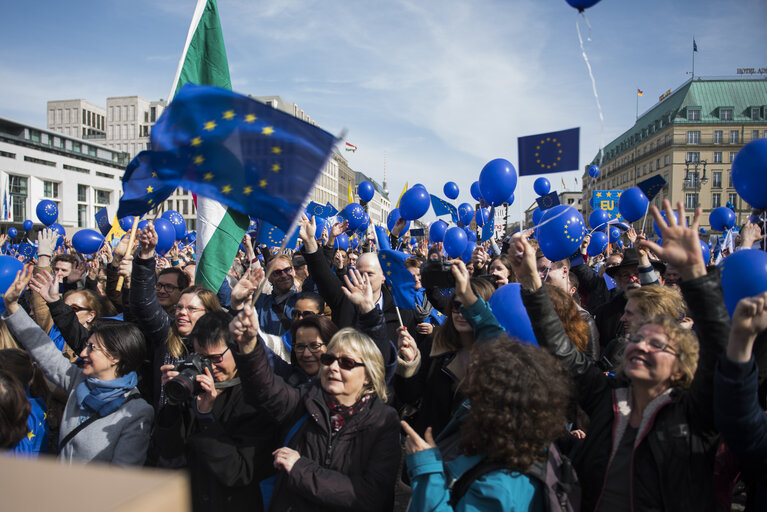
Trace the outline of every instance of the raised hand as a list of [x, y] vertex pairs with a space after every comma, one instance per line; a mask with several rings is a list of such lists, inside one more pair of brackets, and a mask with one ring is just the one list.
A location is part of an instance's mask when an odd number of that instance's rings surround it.
[[411, 362], [416, 358], [418, 351], [417, 345], [415, 341], [404, 326], [397, 329], [398, 333], [398, 343], [399, 349], [398, 354], [401, 359], [406, 362]]
[[264, 270], [258, 265], [252, 265], [245, 273], [232, 289], [231, 296], [231, 309], [236, 311], [240, 309], [245, 302], [249, 302], [251, 298], [264, 276]]
[[274, 458], [273, 464], [276, 470], [283, 470], [289, 474], [294, 464], [301, 458], [300, 454], [296, 450], [286, 447], [281, 447], [273, 452], [272, 454]]
[[640, 247], [648, 248], [660, 258], [678, 269], [683, 279], [687, 280], [696, 278], [706, 274], [706, 267], [702, 255], [699, 237], [699, 222], [702, 211], [700, 207], [696, 209], [690, 228], [684, 226], [685, 212], [681, 202], [677, 202], [678, 223], [672, 211], [669, 200], [664, 200], [663, 204], [666, 214], [666, 221], [655, 206], [650, 207], [650, 211], [660, 232], [663, 243], [662, 247], [653, 242], [646, 240], [640, 241]]
[[407, 422], [401, 420], [401, 425], [407, 436], [405, 442], [405, 450], [407, 454], [411, 454], [420, 451], [436, 448], [436, 444], [433, 438], [431, 426], [427, 428], [423, 439], [418, 435]]
[[8, 288], [3, 297], [6, 310], [12, 314], [16, 312], [19, 309], [18, 300], [22, 292], [29, 282], [31, 278], [34, 265], [28, 262], [21, 270], [17, 272], [15, 279]]
[[158, 242], [158, 236], [151, 221], [150, 221], [144, 229], [140, 233], [138, 237], [139, 247], [139, 257], [143, 259], [148, 259], [154, 257], [155, 253], [155, 248]]
[[80, 281], [87, 272], [88, 269], [86, 263], [83, 261], [78, 261], [76, 265], [74, 265], [70, 273], [66, 278], [67, 283], [74, 283]]
[[42, 273], [37, 273], [31, 278], [30, 287], [33, 291], [37, 292], [47, 303], [52, 303], [58, 301], [60, 298], [59, 288], [60, 280], [53, 273], [44, 270]]
[[229, 327], [231, 333], [234, 341], [238, 344], [240, 353], [246, 354], [252, 352], [256, 345], [259, 328], [258, 318], [254, 308], [247, 302], [238, 315], [230, 322]]
[[371, 311], [376, 307], [376, 302], [373, 297], [372, 287], [366, 274], [361, 274], [358, 270], [351, 268], [344, 277], [344, 285], [342, 289], [347, 299], [355, 305], [359, 309], [361, 313], [366, 313]]
[[732, 322], [732, 327], [727, 348], [727, 357], [734, 362], [745, 363], [751, 360], [753, 345], [758, 334], [767, 329], [767, 292], [756, 296], [743, 298], [739, 301], [733, 313]]
[[477, 298], [470, 286], [470, 276], [465, 264], [461, 259], [457, 258], [450, 261], [452, 262], [451, 271], [455, 279], [455, 297], [459, 299], [464, 306], [468, 307], [474, 304], [477, 300]]
[[[52, 256], [55, 249], [57, 240], [59, 235], [57, 231], [52, 229], [42, 229], [38, 235], [38, 257], [40, 258]], [[43, 265], [41, 261], [41, 266], [49, 266], [47, 265]]]
[[215, 400], [218, 395], [218, 391], [215, 387], [215, 382], [210, 370], [210, 368], [205, 368], [205, 373], [196, 376], [196, 381], [200, 383], [203, 392], [197, 396], [197, 410], [202, 414], [207, 414], [212, 412]]
[[316, 234], [316, 226], [315, 217], [308, 218], [304, 213], [299, 222], [299, 237], [303, 241], [305, 249], [307, 253], [313, 253], [317, 251], [318, 245], [315, 238]]
[[541, 288], [542, 284], [540, 276], [537, 271], [535, 251], [528, 241], [526, 234], [520, 233], [515, 233], [512, 237], [510, 242], [509, 255], [512, 267], [522, 286], [527, 289], [534, 290]]

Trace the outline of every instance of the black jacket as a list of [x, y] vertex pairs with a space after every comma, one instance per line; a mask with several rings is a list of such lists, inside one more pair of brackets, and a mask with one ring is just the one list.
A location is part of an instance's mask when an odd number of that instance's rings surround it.
[[273, 373], [269, 365], [262, 341], [250, 355], [235, 355], [246, 400], [265, 409], [280, 425], [280, 440], [304, 414], [309, 416], [287, 445], [302, 456], [294, 465], [290, 473], [279, 472], [269, 510], [276, 511], [391, 511], [393, 506], [394, 487], [400, 460], [399, 418], [395, 410], [375, 397], [367, 408], [353, 416], [335, 436], [331, 436], [329, 413], [318, 378], [298, 388], [293, 388]]
[[[580, 294], [587, 296], [587, 302], [585, 307], [593, 316], [596, 312], [597, 308], [611, 300], [620, 293], [618, 289], [608, 290], [604, 277], [598, 274], [593, 268], [586, 264], [580, 264], [575, 266], [571, 266], [571, 271], [575, 274], [578, 279], [579, 285], [578, 290]], [[607, 340], [605, 343], [611, 340]]]
[[90, 331], [79, 322], [75, 312], [71, 307], [64, 303], [64, 299], [59, 300], [48, 304], [49, 310], [54, 323], [61, 333], [67, 345], [78, 355], [82, 351], [90, 336]]
[[[715, 511], [712, 479], [714, 458], [718, 441], [713, 415], [713, 380], [716, 361], [723, 352], [729, 333], [729, 317], [725, 308], [718, 273], [713, 273], [691, 281], [681, 283], [682, 293], [690, 309], [700, 341], [700, 356], [694, 380], [689, 390], [674, 388], [654, 400], [646, 410], [638, 435], [640, 441], [632, 456], [632, 507], [625, 510], [640, 511], [651, 510], [647, 504], [661, 500], [664, 510], [685, 511]], [[532, 322], [539, 345], [548, 349], [571, 370], [576, 380], [579, 404], [590, 417], [590, 427], [581, 449], [574, 457], [574, 463], [582, 486], [584, 510], [596, 510], [601, 498], [614, 444], [620, 442], [621, 427], [627, 420], [626, 406], [630, 401], [630, 389], [626, 380], [606, 377], [585, 354], [579, 353], [567, 337], [554, 311], [547, 293], [542, 289], [533, 292], [522, 289], [522, 298]]]
[[259, 482], [268, 475], [272, 460], [271, 452], [276, 444], [274, 425], [265, 413], [246, 403], [240, 383], [220, 390], [210, 415], [196, 415], [192, 404], [173, 405], [167, 404], [159, 411], [152, 442], [158, 447], [160, 455], [167, 459], [185, 457], [191, 480], [193, 511], [261, 511], [261, 497]]

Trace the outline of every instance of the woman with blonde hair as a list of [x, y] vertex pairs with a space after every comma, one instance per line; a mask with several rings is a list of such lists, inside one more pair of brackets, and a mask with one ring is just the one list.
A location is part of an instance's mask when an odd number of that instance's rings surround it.
[[274, 374], [269, 364], [263, 341], [258, 335], [258, 319], [254, 309], [248, 305], [231, 323], [230, 328], [239, 348], [236, 360], [246, 400], [266, 410], [277, 422], [286, 444], [274, 451], [274, 467], [278, 470], [269, 510], [352, 510], [383, 511], [392, 509], [396, 476], [400, 460], [399, 419], [396, 411], [385, 403], [387, 396], [383, 358], [379, 347], [367, 336], [351, 328], [345, 328], [335, 333], [321, 357], [320, 377], [298, 388], [294, 388]]

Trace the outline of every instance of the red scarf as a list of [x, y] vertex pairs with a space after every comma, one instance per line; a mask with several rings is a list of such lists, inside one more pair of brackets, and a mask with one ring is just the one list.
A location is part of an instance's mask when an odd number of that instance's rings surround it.
[[367, 408], [372, 400], [374, 393], [369, 393], [364, 395], [354, 404], [350, 406], [345, 406], [339, 403], [332, 397], [325, 393], [323, 393], [327, 405], [330, 411], [330, 421], [333, 436], [342, 429], [348, 419]]

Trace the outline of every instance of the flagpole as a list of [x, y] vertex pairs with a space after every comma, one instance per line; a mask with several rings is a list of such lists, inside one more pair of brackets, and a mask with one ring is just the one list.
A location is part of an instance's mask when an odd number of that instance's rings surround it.
[[638, 102], [639, 94], [637, 89], [636, 96], [636, 120], [638, 120]]
[[694, 63], [695, 51], [696, 45], [694, 35], [693, 38], [693, 42], [692, 61], [692, 78], [694, 81]]

